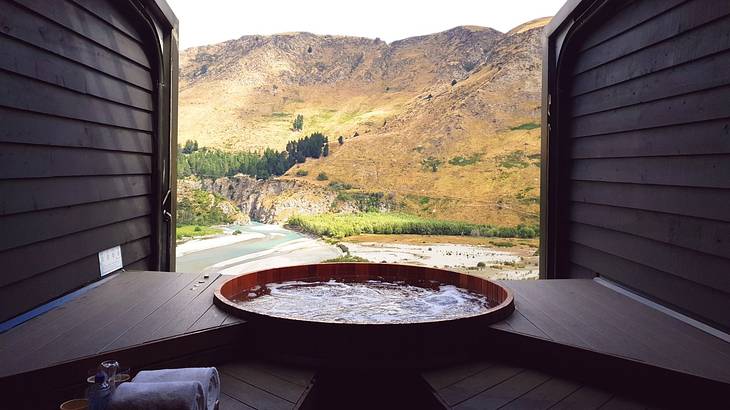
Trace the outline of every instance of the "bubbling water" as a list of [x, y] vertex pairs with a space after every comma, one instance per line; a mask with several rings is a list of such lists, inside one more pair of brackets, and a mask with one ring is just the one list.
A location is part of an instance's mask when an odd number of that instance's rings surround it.
[[331, 280], [326, 282], [311, 282], [293, 281], [266, 284], [262, 292], [258, 288], [256, 293], [250, 293], [234, 301], [248, 311], [279, 317], [322, 322], [368, 324], [412, 323], [449, 320], [483, 313], [494, 305], [486, 297], [452, 285], [436, 284], [430, 288], [398, 283], [370, 280], [372, 281], [348, 283]]

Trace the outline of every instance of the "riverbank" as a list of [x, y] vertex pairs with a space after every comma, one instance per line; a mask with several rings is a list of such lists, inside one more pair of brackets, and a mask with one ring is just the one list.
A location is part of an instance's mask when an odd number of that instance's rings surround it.
[[278, 225], [252, 223], [240, 225], [229, 225], [221, 227], [225, 233], [213, 237], [189, 240], [177, 246], [176, 270], [180, 272], [203, 272], [214, 271], [229, 275], [237, 275], [270, 267], [312, 263], [341, 256], [343, 254], [340, 249], [319, 239], [286, 229]]
[[490, 279], [538, 279], [539, 258], [536, 254], [538, 239], [505, 238], [503, 239], [454, 236], [422, 235], [360, 235], [347, 238], [342, 244], [348, 249], [351, 255], [364, 258], [372, 262], [403, 263], [450, 269]]
[[232, 233], [226, 235], [221, 229], [221, 234], [190, 239], [176, 245], [176, 257], [181, 257], [188, 254], [208, 249], [216, 248], [241, 242], [249, 241], [253, 239], [264, 238], [265, 234], [252, 232], [233, 235]]
[[177, 271], [221, 272], [226, 275], [237, 275], [272, 267], [316, 263], [343, 256], [349, 251], [350, 255], [360, 257], [372, 262], [404, 263], [444, 268], [493, 279], [532, 279], [538, 276], [536, 249], [538, 239], [467, 237], [463, 236], [419, 235], [361, 235], [348, 237], [337, 246], [313, 236], [290, 230], [278, 225], [256, 224], [223, 226], [224, 234], [209, 238], [193, 239], [178, 245]]

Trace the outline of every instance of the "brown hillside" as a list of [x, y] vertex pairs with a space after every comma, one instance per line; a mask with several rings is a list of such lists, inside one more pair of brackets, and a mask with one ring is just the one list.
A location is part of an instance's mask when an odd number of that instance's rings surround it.
[[[189, 49], [181, 53], [180, 140], [195, 139], [205, 146], [239, 150], [282, 149], [287, 141], [321, 130], [331, 138], [331, 156], [295, 167], [284, 178], [292, 178], [298, 168], [310, 171], [307, 180], [322, 185], [335, 180], [352, 184], [361, 190], [391, 193], [412, 212], [443, 218], [505, 224], [537, 221], [539, 129], [516, 129], [519, 125], [539, 123], [540, 65], [540, 35], [546, 19], [526, 23], [504, 34], [488, 28], [468, 26], [386, 44], [380, 40], [295, 33], [266, 36], [248, 36], [215, 45]], [[296, 114], [304, 114], [304, 130], [300, 133], [289, 130]], [[329, 176], [327, 183], [314, 180], [321, 170]], [[429, 159], [442, 162], [433, 173], [433, 166], [423, 166]], [[345, 135], [345, 144], [339, 147], [335, 138]]]

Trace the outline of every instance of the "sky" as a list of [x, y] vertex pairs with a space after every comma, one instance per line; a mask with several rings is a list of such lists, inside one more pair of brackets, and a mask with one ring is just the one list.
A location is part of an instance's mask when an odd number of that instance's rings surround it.
[[461, 25], [476, 25], [490, 27], [505, 32], [522, 23], [535, 18], [555, 15], [565, 0], [346, 0], [167, 0], [180, 21], [180, 49], [215, 43], [253, 34], [266, 35], [284, 32], [305, 31], [317, 34], [348, 35], [382, 39], [387, 42], [414, 36], [439, 32]]

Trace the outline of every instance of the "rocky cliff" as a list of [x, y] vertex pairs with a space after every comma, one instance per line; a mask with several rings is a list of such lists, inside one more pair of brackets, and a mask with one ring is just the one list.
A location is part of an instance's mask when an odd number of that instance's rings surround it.
[[[306, 215], [313, 215], [331, 212], [350, 213], [362, 211], [362, 207], [355, 198], [344, 197], [333, 190], [300, 180], [284, 179], [259, 180], [243, 175], [213, 179], [191, 177], [178, 181], [178, 202], [188, 201], [194, 192], [203, 191], [211, 195], [224, 200], [215, 201], [215, 207], [219, 209], [233, 221], [240, 223], [251, 221], [284, 224], [293, 214]], [[393, 204], [384, 200], [379, 202], [380, 211], [392, 210]]]

